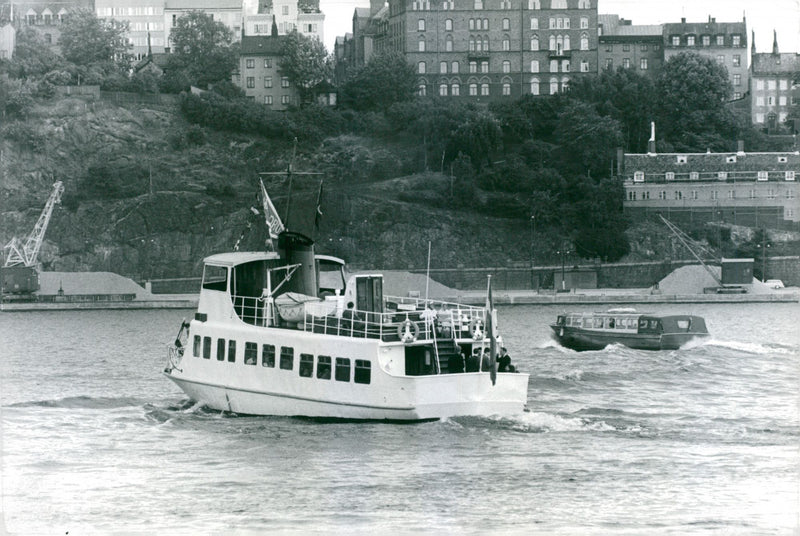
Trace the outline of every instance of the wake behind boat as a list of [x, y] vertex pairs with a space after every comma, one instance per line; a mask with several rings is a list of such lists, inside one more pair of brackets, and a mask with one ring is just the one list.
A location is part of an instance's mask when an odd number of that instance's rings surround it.
[[[313, 242], [302, 234], [280, 230], [277, 251], [223, 253], [206, 257], [197, 313], [192, 321], [182, 324], [176, 343], [170, 347], [165, 375], [192, 398], [214, 409], [244, 414], [298, 416], [355, 419], [420, 420], [462, 415], [511, 414], [523, 412], [527, 398], [528, 374], [496, 371], [496, 312], [492, 306], [490, 280], [485, 308], [421, 298], [384, 296], [381, 273], [347, 275], [343, 259], [314, 253]], [[472, 356], [476, 351], [490, 350], [484, 361]]]
[[556, 341], [563, 346], [576, 350], [599, 350], [610, 344], [620, 344], [634, 349], [653, 350], [677, 349], [691, 339], [709, 336], [704, 319], [698, 316], [688, 315], [656, 315], [639, 313], [631, 309], [612, 309], [603, 313], [566, 313], [558, 316], [555, 324], [551, 325]]

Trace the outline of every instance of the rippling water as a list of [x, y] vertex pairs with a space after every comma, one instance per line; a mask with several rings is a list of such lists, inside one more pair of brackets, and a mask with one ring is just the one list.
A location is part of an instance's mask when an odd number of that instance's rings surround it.
[[800, 345], [798, 304], [722, 305], [658, 305], [658, 311], [704, 315], [713, 337], [677, 351], [643, 352], [613, 345], [601, 351], [576, 353], [552, 343], [547, 325], [563, 307], [517, 306], [499, 308], [501, 329], [514, 362], [531, 374], [527, 412], [516, 417], [459, 418], [419, 424], [329, 423], [294, 418], [238, 417], [209, 411], [191, 402], [162, 374], [166, 346], [189, 311], [113, 311], [0, 313], [0, 398], [2, 417], [2, 520], [7, 531], [20, 534], [94, 534], [362, 533], [675, 534], [797, 534], [800, 529]]

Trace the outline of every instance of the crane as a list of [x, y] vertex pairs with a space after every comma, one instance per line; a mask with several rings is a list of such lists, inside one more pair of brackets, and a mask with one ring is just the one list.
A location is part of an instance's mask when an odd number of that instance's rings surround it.
[[53, 189], [41, 214], [33, 229], [24, 242], [17, 237], [13, 237], [9, 243], [3, 247], [7, 252], [5, 262], [0, 271], [0, 290], [7, 294], [29, 294], [39, 290], [39, 276], [37, 268], [37, 260], [39, 251], [55, 205], [60, 202], [64, 187], [62, 181], [58, 181], [53, 184]]
[[60, 203], [61, 197], [64, 190], [63, 182], [57, 181], [53, 186], [53, 190], [34, 228], [23, 244], [21, 240], [14, 236], [4, 249], [8, 250], [4, 266], [7, 267], [23, 265], [21, 266], [31, 267], [35, 266], [40, 248], [55, 205]]

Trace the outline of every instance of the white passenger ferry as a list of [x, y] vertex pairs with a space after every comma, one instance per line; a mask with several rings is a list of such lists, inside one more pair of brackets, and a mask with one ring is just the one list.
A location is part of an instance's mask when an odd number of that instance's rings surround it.
[[197, 313], [191, 321], [183, 324], [175, 345], [171, 346], [165, 374], [193, 399], [211, 408], [243, 414], [297, 416], [352, 419], [421, 420], [463, 415], [513, 414], [523, 412], [527, 398], [528, 374], [497, 372], [494, 358], [479, 364], [472, 352], [494, 347], [496, 336], [490, 297], [485, 308], [419, 298], [384, 296], [382, 274], [347, 274], [343, 259], [314, 254], [313, 242], [301, 233], [281, 232], [276, 252], [232, 252], [206, 257]]

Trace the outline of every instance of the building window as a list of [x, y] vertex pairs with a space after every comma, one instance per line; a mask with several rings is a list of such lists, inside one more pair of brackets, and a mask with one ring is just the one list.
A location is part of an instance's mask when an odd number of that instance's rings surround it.
[[698, 191], [696, 190], [692, 190], [691, 193], [691, 198], [695, 200], [699, 199], [698, 198]]
[[695, 171], [691, 171], [689, 174], [690, 181], [691, 180], [699, 180], [699, 172]]
[[528, 0], [528, 9], [532, 10], [536, 10], [541, 9], [540, 4], [540, 0]]
[[768, 80], [767, 83], [767, 89], [770, 90], [776, 90], [777, 87], [776, 80]]
[[481, 72], [484, 73], [488, 73], [489, 71], [489, 62], [487, 61], [482, 61], [481, 64]]
[[289, 86], [289, 78], [287, 77], [282, 77], [281, 80], [281, 87], [284, 88], [288, 88]]
[[472, 73], [477, 73], [477, 62], [475, 61], [470, 61], [469, 64], [469, 72]]
[[741, 56], [739, 55], [733, 55], [732, 58], [732, 66], [735, 67], [740, 67], [741, 63]]
[[742, 93], [740, 92], [734, 92], [733, 95], [733, 99], [736, 100], [741, 99], [742, 97]]
[[764, 97], [760, 96], [759, 95], [756, 99], [756, 105], [759, 106], [764, 106]]
[[767, 181], [768, 179], [768, 172], [766, 171], [758, 171], [757, 174], [757, 180], [760, 181]]
[[504, 60], [502, 64], [502, 69], [503, 73], [510, 73], [510, 61], [506, 60]]
[[679, 164], [683, 164], [687, 163], [687, 159], [686, 155], [677, 155], [676, 158], [676, 162]]
[[423, 82], [418, 85], [418, 96], [424, 97], [427, 93], [427, 88], [426, 84]]
[[451, 85], [451, 96], [459, 96], [460, 94], [460, 87], [459, 83], [456, 82]]
[[509, 51], [510, 49], [510, 40], [508, 36], [504, 36], [502, 42], [502, 50], [505, 51]]
[[264, 61], [264, 67], [267, 68], [272, 68], [272, 59], [270, 58], [265, 58]]
[[735, 191], [733, 190], [729, 190], [728, 194], [728, 198], [731, 199], [735, 199]]
[[530, 93], [533, 95], [538, 95], [540, 94], [539, 81], [537, 78], [532, 78], [530, 81]]
[[530, 49], [533, 51], [538, 51], [539, 49], [539, 41], [538, 37], [534, 35], [534, 36], [531, 37], [530, 42]]
[[351, 367], [350, 363], [350, 359], [337, 357], [335, 365], [336, 365], [335, 372], [335, 380], [337, 381], [350, 382], [350, 371]]
[[717, 55], [716, 58], [717, 63], [723, 65], [725, 64], [725, 59], [724, 55]]
[[716, 38], [716, 45], [721, 46], [725, 45], [724, 44], [724, 35], [717, 35]]
[[534, 17], [530, 17], [530, 29], [533, 30], [538, 30], [539, 28], [538, 22], [538, 18]]
[[551, 78], [550, 81], [550, 95], [554, 95], [558, 93], [558, 80], [555, 78]]
[[711, 192], [711, 199], [714, 200], [718, 199], [718, 192], [715, 190]]
[[680, 191], [676, 191], [675, 190], [674, 195], [675, 200], [681, 200], [682, 198], [682, 192]]
[[453, 29], [453, 23], [452, 19], [446, 19], [445, 22], [445, 30], [448, 31], [452, 31]]
[[680, 44], [680, 37], [678, 36], [672, 36], [671, 40], [673, 46], [679, 46]]
[[630, 66], [630, 59], [628, 58], [623, 58], [623, 68], [628, 69]]
[[478, 92], [478, 88], [477, 83], [470, 83], [469, 86], [469, 95], [472, 96], [477, 96]]
[[274, 368], [275, 364], [275, 346], [270, 344], [262, 344], [262, 366], [267, 367]]
[[474, 0], [473, 7], [473, 9], [478, 10], [482, 10], [483, 8], [483, 1], [481, 0]]
[[451, 73], [455, 74], [459, 73], [459, 62], [457, 61], [453, 61], [451, 64]]
[[511, 84], [508, 82], [503, 82], [502, 87], [502, 95], [506, 96], [510, 96], [511, 94]]
[[331, 357], [329, 356], [319, 355], [318, 359], [316, 377], [317, 379], [330, 380], [331, 378]]
[[613, 59], [611, 58], [606, 58], [605, 68], [608, 70], [612, 70], [613, 68]]
[[635, 173], [634, 171], [634, 182], [644, 182], [645, 176], [644, 177], [644, 172], [640, 171], [636, 171]]
[[732, 46], [735, 47], [739, 47], [741, 44], [741, 36], [737, 35], [733, 35], [732, 38]]
[[647, 58], [641, 58], [640, 61], [640, 69], [643, 70], [647, 70], [648, 68], [648, 62]]
[[485, 82], [483, 83], [482, 83], [480, 87], [481, 91], [481, 96], [489, 96], [490, 94], [489, 88], [489, 84]]
[[255, 64], [255, 60], [253, 58], [250, 58], [246, 59], [246, 68], [250, 69], [254, 68]]
[[550, 63], [549, 72], [554, 73], [558, 72], [558, 61], [556, 60], [551, 60]]
[[589, 64], [587, 60], [582, 60], [581, 63], [581, 72], [585, 72], [583, 73], [589, 72]]
[[794, 181], [795, 179], [795, 171], [786, 171], [785, 174], [785, 180], [788, 181]]
[[419, 19], [418, 22], [418, 31], [425, 31], [425, 20], [423, 19]]
[[629, 52], [630, 50], [630, 45], [626, 43], [622, 45], [622, 51], [625, 52]]
[[446, 82], [441, 82], [439, 88], [439, 96], [447, 96], [447, 90], [448, 88]]
[[442, 61], [441, 63], [440, 61], [440, 73], [447, 73], [447, 63], [446, 61]]
[[582, 33], [580, 39], [580, 50], [589, 50], [589, 43], [588, 34], [584, 33]]
[[453, 50], [453, 38], [451, 35], [447, 35], [445, 39], [445, 51], [450, 52], [454, 51]]
[[580, 29], [588, 29], [589, 27], [589, 21], [588, 17], [581, 17], [580, 20]]
[[788, 80], [784, 79], [781, 79], [779, 82], [779, 86], [780, 90], [788, 90]]
[[663, 191], [663, 190], [659, 192], [659, 199], [662, 200], [666, 200], [667, 196], [666, 195], [666, 191]]
[[504, 18], [502, 21], [502, 30], [510, 30], [510, 21], [508, 18]]
[[292, 370], [293, 366], [293, 361], [294, 349], [291, 347], [281, 347], [280, 358], [280, 369], [287, 370]]
[[691, 35], [690, 35], [688, 36], [687, 37], [687, 46], [694, 46], [695, 44], [695, 36]]
[[193, 355], [196, 357], [200, 357], [201, 349], [201, 338], [198, 334], [194, 336], [193, 347]]
[[273, 86], [272, 77], [265, 77], [264, 80], [264, 87], [267, 88], [272, 88]]
[[255, 78], [253, 77], [247, 77], [246, 80], [246, 87], [249, 88], [255, 88]]
[[640, 47], [640, 51], [645, 52], [648, 50], [648, 45], [646, 44], [641, 44]]
[[634, 191], [629, 191], [628, 194], [628, 200], [631, 201], [635, 201], [636, 199], [636, 192]]
[[425, 45], [425, 40], [424, 36], [420, 36], [418, 42], [418, 51], [420, 52], [424, 52], [426, 48]]
[[425, 74], [426, 72], [426, 62], [422, 61], [421, 60], [418, 64], [418, 73], [421, 74]]
[[721, 171], [717, 173], [717, 179], [721, 181], [723, 181], [727, 180], [728, 174], [726, 171]]
[[779, 99], [779, 105], [782, 106], [786, 106], [787, 104], [787, 100], [786, 96], [780, 96]]
[[533, 73], [538, 73], [539, 71], [539, 61], [537, 60], [531, 60], [530, 65], [530, 72]]
[[570, 72], [570, 61], [568, 60], [563, 60], [562, 63], [562, 72]]
[[739, 74], [734, 74], [733, 77], [733, 84], [734, 86], [738, 86], [741, 85], [741, 75]]
[[702, 39], [702, 45], [705, 46], [709, 46], [710, 44], [710, 36], [706, 35], [703, 35], [701, 39]]
[[675, 173], [673, 172], [666, 172], [665, 175], [665, 180], [670, 181], [675, 179]]

